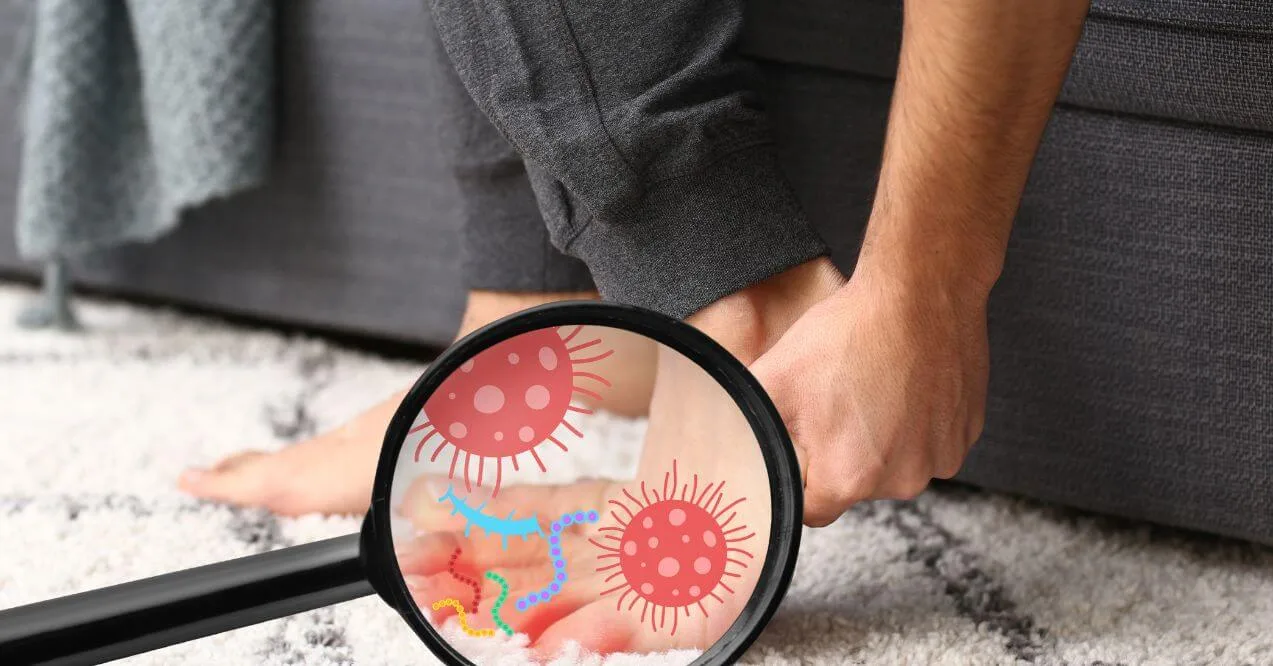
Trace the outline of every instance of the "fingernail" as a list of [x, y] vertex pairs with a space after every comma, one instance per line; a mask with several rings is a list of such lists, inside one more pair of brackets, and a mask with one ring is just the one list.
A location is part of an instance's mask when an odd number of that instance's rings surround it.
[[197, 468], [192, 468], [184, 471], [179, 478], [180, 482], [185, 483], [196, 483], [202, 479], [206, 474], [205, 470]]

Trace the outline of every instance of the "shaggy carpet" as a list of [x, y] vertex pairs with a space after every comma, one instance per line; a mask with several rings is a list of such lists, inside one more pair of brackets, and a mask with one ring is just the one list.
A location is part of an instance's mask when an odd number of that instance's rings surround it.
[[[82, 314], [90, 330], [84, 334], [33, 333], [11, 329], [12, 313], [29, 293], [24, 287], [0, 287], [0, 608], [351, 532], [359, 527], [356, 518], [279, 519], [260, 511], [235, 509], [191, 500], [174, 490], [174, 479], [188, 463], [206, 463], [244, 447], [277, 447], [330, 427], [414, 379], [422, 368], [348, 350], [319, 339], [294, 337], [118, 303], [86, 301]], [[1257, 546], [1102, 518], [946, 485], [914, 501], [861, 504], [829, 528], [807, 531], [793, 587], [780, 612], [743, 661], [749, 664], [1271, 664], [1273, 655], [1273, 550]], [[183, 644], [128, 660], [129, 664], [426, 664], [435, 662], [393, 611], [376, 599], [369, 598]], [[597, 657], [566, 655], [559, 663], [601, 663]], [[522, 663], [512, 650], [491, 663]]]

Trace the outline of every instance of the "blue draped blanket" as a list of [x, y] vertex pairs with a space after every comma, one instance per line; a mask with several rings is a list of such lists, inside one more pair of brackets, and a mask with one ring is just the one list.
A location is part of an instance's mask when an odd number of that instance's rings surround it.
[[30, 0], [25, 59], [18, 92], [24, 96], [22, 164], [16, 230], [19, 251], [28, 258], [66, 258], [131, 241], [151, 240], [174, 227], [184, 209], [261, 184], [267, 175], [274, 130], [274, 5], [266, 0]]

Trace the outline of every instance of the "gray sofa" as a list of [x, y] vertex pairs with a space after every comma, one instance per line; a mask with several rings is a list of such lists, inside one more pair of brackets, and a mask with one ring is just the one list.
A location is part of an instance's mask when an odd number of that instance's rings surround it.
[[[1097, 0], [1022, 204], [1005, 272], [992, 300], [993, 370], [987, 429], [960, 478], [975, 484], [1093, 510], [1273, 543], [1273, 213], [1273, 6], [1260, 0]], [[436, 141], [437, 121], [425, 114], [432, 32], [421, 0], [308, 0], [281, 4], [282, 133], [277, 170], [268, 188], [194, 212], [176, 233], [151, 245], [126, 248], [74, 268], [82, 284], [287, 322], [437, 345], [449, 340], [460, 312], [458, 201], [452, 171]], [[744, 49], [761, 63], [784, 163], [812, 217], [848, 270], [868, 211], [900, 34], [900, 0], [755, 0]], [[9, 223], [18, 166], [12, 102], [0, 98], [0, 226]], [[14, 255], [10, 234], [0, 234], [0, 271], [32, 274]], [[0, 5], [0, 53], [15, 39], [10, 6]]]

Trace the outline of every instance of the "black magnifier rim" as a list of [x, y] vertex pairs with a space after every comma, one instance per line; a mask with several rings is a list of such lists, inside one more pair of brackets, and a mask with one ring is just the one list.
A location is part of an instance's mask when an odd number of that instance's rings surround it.
[[405, 396], [388, 426], [377, 470], [372, 500], [364, 531], [364, 551], [376, 590], [395, 608], [434, 654], [449, 664], [473, 664], [443, 638], [412, 601], [393, 550], [390, 498], [395, 469], [409, 429], [427, 400], [443, 380], [473, 356], [502, 341], [530, 331], [581, 324], [622, 329], [653, 339], [698, 364], [724, 388], [747, 417], [759, 444], [769, 472], [772, 525], [770, 541], [757, 585], [738, 618], [722, 637], [692, 664], [731, 664], [751, 645], [770, 619], [785, 594], [793, 574], [799, 545], [803, 491], [794, 449], [781, 417], [760, 384], [740, 361], [704, 333], [678, 320], [637, 307], [591, 301], [568, 301], [539, 306], [502, 318], [461, 339], [438, 357]]

